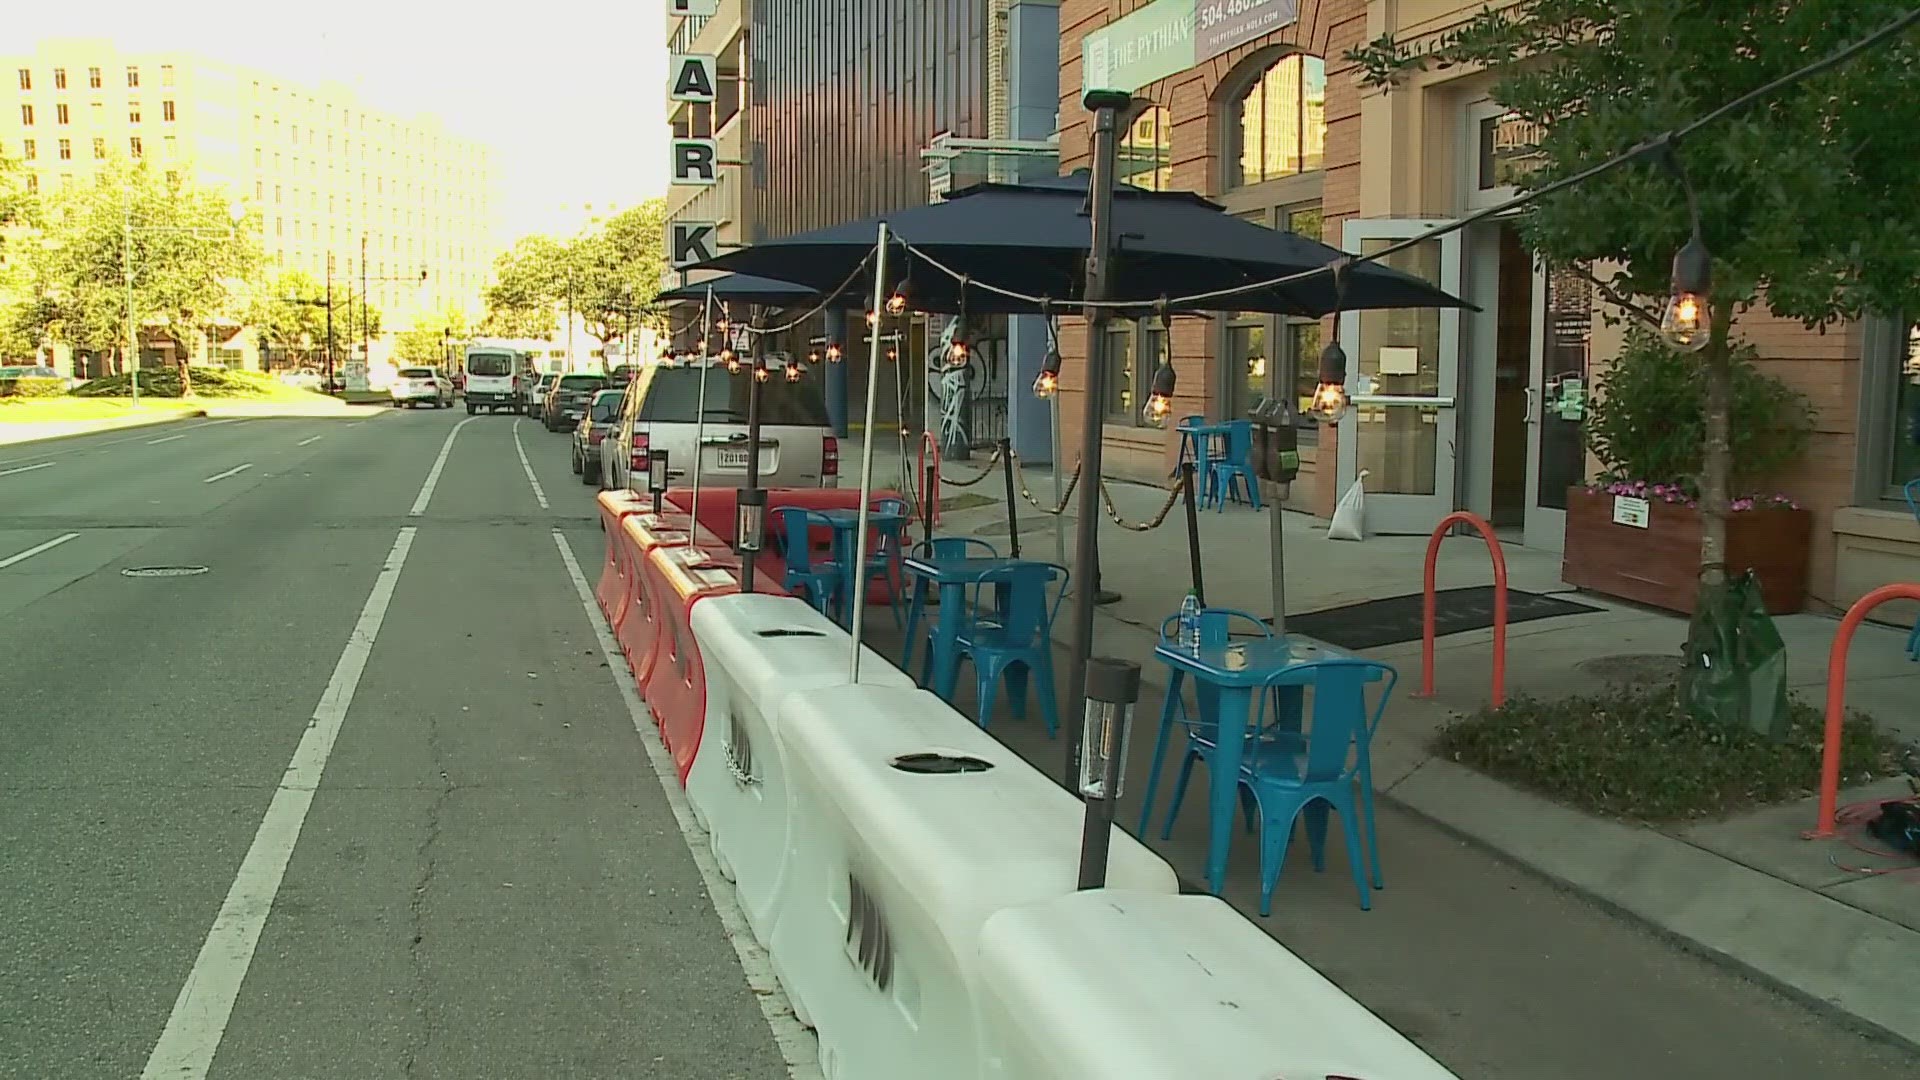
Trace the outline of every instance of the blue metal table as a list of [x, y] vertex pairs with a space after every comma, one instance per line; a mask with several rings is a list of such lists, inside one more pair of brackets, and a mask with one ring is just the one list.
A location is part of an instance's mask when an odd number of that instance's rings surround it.
[[[851, 606], [856, 577], [863, 569], [855, 541], [858, 527], [860, 510], [855, 508], [808, 509], [807, 518], [811, 522], [816, 520], [833, 528], [833, 555], [839, 565], [841, 581], [837, 607], [842, 624], [851, 623]], [[904, 515], [869, 509], [867, 513], [868, 528], [884, 533], [891, 532], [897, 536], [907, 523]]]

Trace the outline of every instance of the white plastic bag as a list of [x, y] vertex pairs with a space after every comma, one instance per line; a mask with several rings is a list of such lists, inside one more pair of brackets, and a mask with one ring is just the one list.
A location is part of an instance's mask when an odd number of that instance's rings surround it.
[[1364, 480], [1369, 472], [1363, 468], [1338, 502], [1328, 529], [1328, 539], [1360, 541], [1365, 538]]

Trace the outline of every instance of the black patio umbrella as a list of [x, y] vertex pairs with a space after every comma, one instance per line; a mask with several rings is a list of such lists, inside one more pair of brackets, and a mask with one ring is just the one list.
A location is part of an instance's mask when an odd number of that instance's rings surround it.
[[818, 299], [819, 290], [806, 285], [747, 274], [731, 273], [706, 281], [687, 284], [658, 294], [656, 300], [663, 302], [704, 302], [709, 295], [720, 301], [737, 301], [777, 307], [784, 307]]
[[[889, 259], [891, 281], [918, 311], [957, 312], [962, 287], [951, 275], [926, 263], [930, 259], [974, 281], [964, 295], [970, 312], [1032, 313], [1036, 304], [979, 287], [983, 284], [1051, 300], [1067, 310], [1080, 300], [1091, 235], [1087, 206], [1089, 174], [1084, 172], [1019, 184], [984, 183], [966, 188], [936, 203], [762, 242], [720, 255], [702, 267], [775, 277], [813, 287], [824, 295], [842, 288], [858, 304], [866, 287], [856, 272], [873, 249], [878, 225], [885, 221], [908, 256], [896, 249]], [[1324, 268], [1344, 254], [1314, 239], [1258, 226], [1225, 213], [1222, 207], [1192, 192], [1155, 192], [1120, 184], [1113, 202], [1116, 251], [1107, 295], [1150, 311], [1162, 297], [1190, 296]], [[1348, 270], [1343, 296], [1337, 299], [1331, 273], [1251, 292], [1170, 305], [1171, 311], [1263, 311], [1317, 318], [1341, 309], [1473, 306], [1412, 275], [1372, 262]]]

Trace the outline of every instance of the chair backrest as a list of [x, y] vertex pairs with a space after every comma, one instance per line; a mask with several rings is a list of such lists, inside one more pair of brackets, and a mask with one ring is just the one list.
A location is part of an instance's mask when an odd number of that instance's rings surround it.
[[[1390, 665], [1361, 658], [1331, 658], [1293, 667], [1285, 676], [1275, 676], [1268, 686], [1300, 686], [1303, 670], [1312, 692], [1311, 718], [1302, 779], [1308, 782], [1336, 781], [1347, 772], [1354, 747], [1367, 751], [1397, 682], [1397, 671]], [[1378, 697], [1370, 708], [1366, 697], [1369, 682], [1380, 682]], [[1255, 727], [1265, 729], [1267, 703], [1272, 695], [1262, 694], [1261, 706], [1262, 722]]]
[[1226, 449], [1226, 456], [1230, 464], [1245, 465], [1250, 463], [1252, 451], [1252, 428], [1251, 421], [1246, 419], [1232, 420], [1227, 426]]
[[901, 498], [888, 497], [875, 500], [871, 506], [876, 513], [899, 516], [897, 521], [885, 524], [876, 524], [874, 528], [878, 538], [870, 554], [890, 557], [898, 554], [902, 537], [912, 517], [908, 504]]
[[[1017, 562], [993, 569], [980, 577], [975, 584], [974, 611], [993, 610], [993, 605], [984, 600], [988, 590], [1004, 586], [1007, 596], [1005, 607], [999, 614], [1002, 634], [1008, 643], [1017, 647], [1026, 647], [1047, 641], [1070, 575], [1066, 568], [1056, 564], [1033, 562]], [[1050, 600], [1048, 592], [1056, 582], [1062, 586]]]
[[938, 559], [983, 557], [996, 559], [1000, 554], [990, 542], [970, 537], [937, 537], [930, 541], [924, 540], [915, 544], [912, 550], [914, 555]]
[[811, 536], [813, 515], [806, 507], [790, 507], [777, 508], [785, 540], [784, 547], [785, 567], [789, 572], [806, 573], [811, 572], [812, 564]]
[[[1262, 619], [1250, 613], [1237, 609], [1218, 607], [1203, 608], [1200, 614], [1200, 636], [1202, 646], [1225, 645], [1233, 634], [1235, 620], [1244, 621], [1258, 632], [1255, 636], [1269, 638], [1273, 636], [1273, 631]], [[1176, 644], [1179, 616], [1177, 612], [1163, 620], [1159, 634], [1161, 644]]]
[[1916, 502], [1916, 491], [1920, 489], [1920, 478], [1915, 478], [1903, 484], [1903, 491], [1905, 498], [1916, 521], [1920, 521], [1920, 502]]

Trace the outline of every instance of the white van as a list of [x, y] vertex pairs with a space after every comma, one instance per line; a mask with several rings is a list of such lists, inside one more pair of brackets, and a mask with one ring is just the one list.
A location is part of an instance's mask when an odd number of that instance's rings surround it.
[[490, 412], [507, 411], [517, 413], [522, 411], [523, 398], [518, 391], [516, 379], [518, 373], [526, 364], [525, 355], [516, 350], [495, 346], [471, 346], [466, 349], [463, 362], [464, 383], [463, 390], [469, 416], [484, 408]]
[[[700, 441], [698, 470], [704, 486], [744, 487], [747, 468], [747, 397], [751, 377], [744, 371], [735, 375], [712, 359], [689, 358], [686, 362], [648, 364], [628, 388], [621, 415], [601, 451], [605, 487], [645, 492], [649, 457], [655, 452], [667, 452], [670, 486], [691, 486], [694, 470], [696, 421], [699, 417], [701, 385], [705, 381], [705, 422]], [[840, 474], [838, 441], [828, 421], [820, 373], [812, 370], [796, 381], [788, 381], [783, 363], [761, 387], [760, 486], [767, 488], [837, 488]]]

